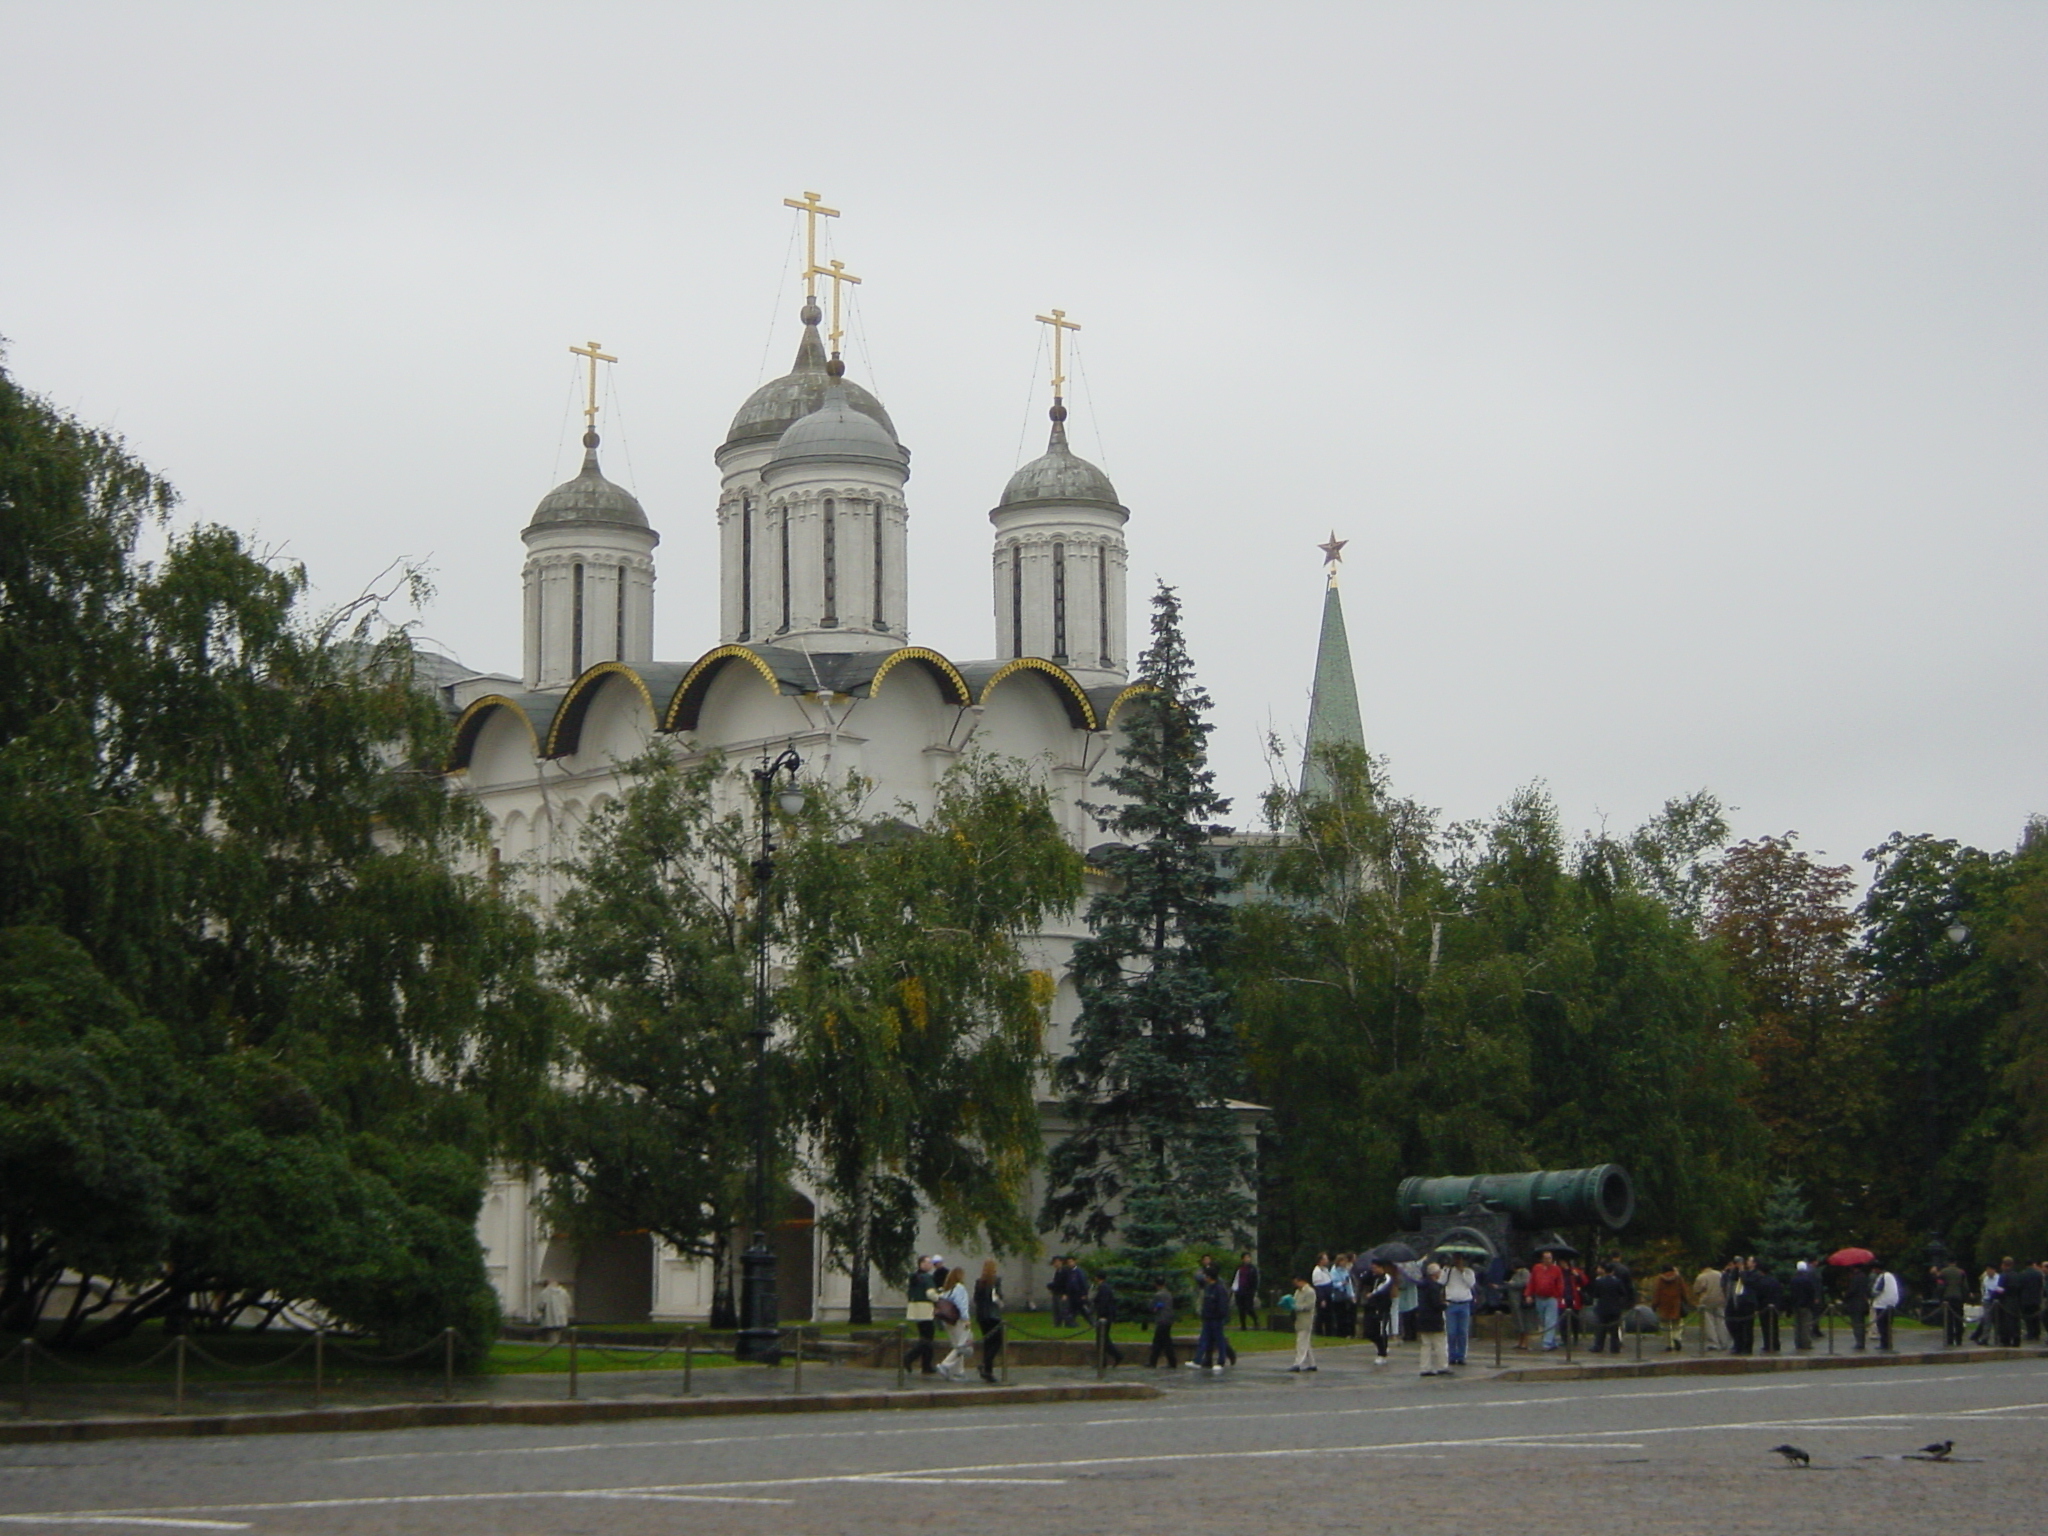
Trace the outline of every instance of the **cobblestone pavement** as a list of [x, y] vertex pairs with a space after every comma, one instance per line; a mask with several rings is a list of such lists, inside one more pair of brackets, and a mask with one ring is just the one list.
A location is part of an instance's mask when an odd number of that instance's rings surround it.
[[[1151, 1402], [525, 1428], [436, 1429], [397, 1433], [0, 1447], [0, 1530], [247, 1530], [263, 1536], [354, 1536], [358, 1533], [722, 1533], [881, 1532], [939, 1524], [995, 1533], [1091, 1528], [1150, 1533], [1225, 1520], [1249, 1531], [1393, 1518], [1427, 1532], [1498, 1520], [1655, 1521], [1667, 1531], [1694, 1531], [1728, 1520], [1810, 1525], [1873, 1517], [1889, 1525], [2021, 1520], [2048, 1506], [2048, 1363], [2034, 1361], [1670, 1379], [1522, 1382], [1417, 1379], [1411, 1361], [1376, 1369], [1358, 1351], [1330, 1350], [1315, 1377], [1289, 1376], [1283, 1357], [1247, 1362], [1219, 1379], [1183, 1370], [1168, 1396]], [[1791, 1468], [1769, 1450], [1784, 1441], [1808, 1450], [1812, 1468]], [[1953, 1439], [1951, 1462], [1912, 1459], [1919, 1446]]]

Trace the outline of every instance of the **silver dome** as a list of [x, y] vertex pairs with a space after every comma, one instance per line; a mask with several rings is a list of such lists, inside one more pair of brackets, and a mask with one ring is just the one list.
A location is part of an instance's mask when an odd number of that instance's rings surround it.
[[905, 453], [887, 426], [854, 405], [844, 384], [834, 380], [819, 408], [792, 424], [782, 435], [768, 463], [772, 466], [796, 462], [875, 463], [900, 471], [905, 468]]
[[650, 525], [640, 503], [630, 492], [606, 479], [600, 471], [597, 455], [598, 434], [587, 431], [583, 439], [586, 452], [579, 475], [554, 489], [540, 500], [529, 522], [528, 528], [557, 524], [592, 522], [646, 528]]
[[1100, 468], [1070, 452], [1064, 427], [1065, 408], [1055, 407], [1054, 421], [1047, 453], [1017, 470], [1005, 486], [997, 508], [1034, 503], [1095, 504], [1123, 510], [1112, 482]]
[[[814, 305], [804, 309], [805, 330], [791, 373], [757, 387], [734, 417], [725, 440], [728, 445], [765, 438], [779, 438], [792, 424], [821, 408], [830, 379], [826, 369], [826, 353], [816, 325], [820, 314]], [[878, 422], [894, 438], [894, 424], [876, 397], [858, 385], [842, 380], [852, 407]]]

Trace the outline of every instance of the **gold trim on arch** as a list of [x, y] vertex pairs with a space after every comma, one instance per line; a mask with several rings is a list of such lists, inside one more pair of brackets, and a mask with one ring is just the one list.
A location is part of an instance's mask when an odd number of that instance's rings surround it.
[[949, 701], [962, 707], [974, 703], [973, 692], [955, 666], [943, 655], [928, 648], [912, 646], [901, 648], [891, 653], [876, 670], [869, 683], [869, 696], [878, 694], [887, 675], [901, 662], [907, 660], [921, 663], [939, 675], [942, 687], [949, 690]]
[[1108, 730], [1114, 727], [1117, 717], [1125, 705], [1141, 694], [1153, 691], [1152, 685], [1144, 683], [1135, 683], [1128, 686], [1119, 693], [1112, 702], [1102, 725], [1102, 730]]
[[[589, 707], [588, 698], [607, 676], [620, 675], [630, 679], [646, 704], [650, 717], [655, 714], [655, 707], [644, 679], [628, 664], [615, 660], [596, 664], [584, 671], [567, 691], [550, 724], [545, 756], [551, 759], [579, 750], [581, 726]], [[563, 745], [565, 733], [574, 737], [573, 744]]]
[[[764, 660], [747, 646], [729, 644], [717, 647], [706, 653], [694, 664], [674, 692], [663, 714], [658, 728], [664, 732], [696, 729], [698, 708], [713, 676], [729, 661], [742, 660], [750, 664], [779, 698], [782, 691], [780, 680]], [[687, 707], [690, 717], [687, 724], [682, 723], [682, 715]]]
[[1077, 728], [1093, 731], [1099, 729], [1093, 707], [1081, 686], [1065, 669], [1052, 662], [1036, 657], [1019, 657], [1007, 663], [992, 675], [983, 686], [979, 702], [985, 706], [994, 689], [1009, 678], [1022, 672], [1038, 672], [1051, 678], [1064, 689], [1062, 697], [1071, 721]]
[[526, 728], [535, 758], [540, 756], [539, 735], [530, 716], [519, 702], [505, 695], [494, 693], [475, 699], [457, 719], [443, 771], [447, 773], [466, 772], [469, 768], [476, 740], [480, 735], [487, 716], [496, 709], [508, 709]]

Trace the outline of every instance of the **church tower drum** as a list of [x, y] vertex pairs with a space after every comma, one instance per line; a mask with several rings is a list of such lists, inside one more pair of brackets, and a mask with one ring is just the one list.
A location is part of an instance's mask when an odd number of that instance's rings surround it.
[[659, 539], [634, 495], [603, 477], [597, 457], [598, 433], [588, 429], [583, 438], [585, 454], [580, 474], [542, 497], [521, 537], [529, 550], [523, 568], [524, 594], [525, 679], [530, 688], [564, 687], [589, 667], [610, 660], [642, 665], [652, 660], [653, 551]]

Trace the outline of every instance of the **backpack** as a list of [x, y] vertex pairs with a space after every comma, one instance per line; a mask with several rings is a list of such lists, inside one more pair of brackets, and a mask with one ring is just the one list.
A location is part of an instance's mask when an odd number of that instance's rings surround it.
[[933, 1303], [934, 1315], [938, 1321], [948, 1324], [954, 1324], [960, 1322], [961, 1316], [958, 1304], [948, 1296], [943, 1295], [936, 1298]]

